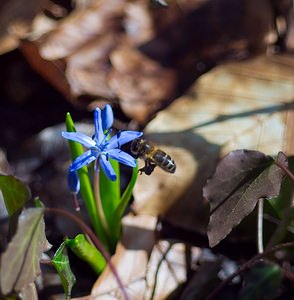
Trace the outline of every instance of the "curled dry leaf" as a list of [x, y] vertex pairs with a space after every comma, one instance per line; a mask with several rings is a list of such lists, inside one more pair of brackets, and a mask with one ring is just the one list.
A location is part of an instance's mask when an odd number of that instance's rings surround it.
[[118, 36], [114, 33], [111, 32], [95, 39], [85, 45], [77, 52], [67, 58], [66, 76], [70, 85], [72, 94], [77, 96], [83, 94], [98, 95], [109, 98], [114, 98], [115, 94], [110, 88], [108, 82], [108, 78], [111, 68], [108, 58], [110, 53], [116, 46], [118, 42]]
[[54, 60], [66, 57], [74, 53], [84, 44], [96, 37], [107, 32], [111, 28], [116, 27], [117, 22], [116, 19], [122, 15], [125, 2], [124, 0], [110, 0], [106, 1], [102, 0], [91, 1], [90, 5], [83, 9], [76, 10], [68, 17], [61, 22], [59, 27], [44, 40], [40, 48], [40, 52], [42, 57], [49, 60]]
[[122, 109], [128, 116], [137, 120], [138, 122], [143, 123], [147, 119], [165, 103], [175, 93], [176, 77], [175, 71], [161, 66], [160, 64], [144, 55], [140, 52], [132, 47], [127, 46], [117, 47], [111, 54], [110, 58], [113, 68], [110, 74], [109, 83], [110, 87], [120, 99], [120, 104]]
[[155, 33], [154, 31], [153, 20], [148, 8], [148, 3], [140, 1], [138, 2], [130, 2], [126, 3], [125, 12], [125, 20], [124, 25], [126, 33], [128, 39], [132, 44], [137, 45], [143, 44], [154, 37]]
[[13, 0], [11, 1], [2, 1], [0, 5], [0, 54], [10, 51], [17, 47], [19, 43], [19, 39], [26, 37], [30, 29], [31, 23], [34, 18], [41, 10], [44, 6], [47, 0], [39, 0], [23, 1]]
[[64, 73], [64, 64], [59, 61], [55, 61], [53, 62], [45, 60], [41, 57], [39, 53], [37, 43], [25, 40], [20, 43], [20, 49], [33, 69], [37, 72], [45, 79], [49, 82], [60, 92], [68, 99], [72, 98], [70, 92], [70, 87]]

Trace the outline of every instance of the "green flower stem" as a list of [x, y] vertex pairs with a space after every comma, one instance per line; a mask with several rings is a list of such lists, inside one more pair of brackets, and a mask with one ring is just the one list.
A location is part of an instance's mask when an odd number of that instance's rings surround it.
[[105, 249], [103, 245], [92, 230], [78, 217], [71, 213], [65, 210], [57, 208], [45, 208], [44, 211], [48, 213], [53, 213], [61, 215], [66, 217], [70, 219], [78, 225], [81, 229], [90, 239], [95, 246], [100, 252], [103, 256], [107, 262], [110, 270], [113, 274], [122, 293], [125, 300], [130, 300], [125, 289], [117, 271], [114, 265], [112, 264], [110, 255], [109, 254]]
[[99, 164], [98, 160], [95, 161], [94, 170], [94, 184], [93, 182], [94, 188], [94, 193], [96, 201], [97, 208], [98, 214], [99, 215], [102, 226], [106, 234], [106, 239], [107, 237], [109, 248], [111, 245], [111, 232], [109, 226], [107, 222], [103, 208], [100, 194], [99, 183]]

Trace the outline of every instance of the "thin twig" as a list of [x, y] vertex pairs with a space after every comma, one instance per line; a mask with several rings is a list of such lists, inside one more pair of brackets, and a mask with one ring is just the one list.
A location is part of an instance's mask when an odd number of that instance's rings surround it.
[[263, 241], [263, 215], [264, 199], [262, 198], [261, 197], [258, 201], [258, 206], [257, 223], [257, 237], [258, 253], [262, 253], [264, 252]]
[[261, 259], [275, 252], [284, 248], [294, 247], [294, 242], [290, 242], [288, 243], [284, 243], [276, 246], [269, 250], [267, 250], [262, 253], [260, 253], [256, 255], [248, 261], [239, 267], [239, 269], [237, 270], [228, 277], [213, 290], [208, 296], [205, 300], [211, 300], [215, 298], [215, 300], [217, 296], [232, 280], [232, 279], [251, 267]]
[[[162, 256], [160, 260], [157, 265], [156, 271], [154, 276], [155, 278], [155, 280], [153, 286], [152, 293], [150, 297], [150, 300], [153, 300], [154, 299], [157, 283], [158, 276], [161, 265], [165, 259], [172, 246], [172, 244], [169, 244], [168, 248], [162, 253]], [[160, 249], [159, 251], [161, 252]]]
[[129, 298], [124, 287], [122, 282], [114, 266], [111, 261], [111, 258], [109, 254], [105, 249], [103, 245], [92, 230], [81, 219], [73, 214], [69, 212], [62, 209], [56, 208], [45, 208], [45, 212], [52, 213], [54, 213], [62, 215], [70, 219], [77, 224], [86, 235], [90, 238], [92, 242], [95, 246], [100, 252], [108, 263], [109, 268], [113, 274], [117, 282], [119, 287], [121, 290], [125, 300], [129, 300]]
[[290, 271], [283, 267], [282, 270], [283, 274], [288, 280], [292, 281], [293, 284], [294, 282], [294, 276], [293, 272]]

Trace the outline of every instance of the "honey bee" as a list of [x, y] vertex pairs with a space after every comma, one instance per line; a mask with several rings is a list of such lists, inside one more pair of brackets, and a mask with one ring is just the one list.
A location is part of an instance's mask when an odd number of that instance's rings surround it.
[[146, 175], [150, 175], [153, 171], [156, 166], [158, 166], [165, 171], [169, 173], [175, 173], [176, 169], [176, 165], [173, 159], [167, 154], [161, 150], [156, 148], [154, 144], [149, 141], [139, 138], [132, 141], [131, 147], [131, 151], [136, 158], [142, 158], [145, 162], [145, 166], [139, 170], [142, 175], [143, 171]]

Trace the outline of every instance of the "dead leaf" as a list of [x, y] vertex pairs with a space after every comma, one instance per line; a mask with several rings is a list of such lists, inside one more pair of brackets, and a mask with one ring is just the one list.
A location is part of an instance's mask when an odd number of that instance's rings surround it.
[[16, 0], [12, 1], [3, 1], [0, 5], [0, 54], [10, 51], [14, 49], [18, 46], [19, 40], [20, 38], [24, 38], [30, 30], [30, 26], [34, 18], [41, 10], [44, 6], [47, 0], [43, 0], [21, 1]]
[[116, 46], [119, 41], [119, 37], [114, 33], [109, 33], [95, 39], [88, 43], [76, 53], [68, 57], [67, 60], [66, 76], [71, 88], [71, 93], [77, 96], [85, 94], [98, 95], [109, 98], [114, 98], [115, 94], [110, 88], [108, 82], [108, 78], [111, 68], [111, 66], [108, 59], [111, 52]]
[[148, 2], [137, 1], [139, 2], [127, 2], [125, 9], [125, 20], [124, 24], [127, 36], [129, 41], [130, 41], [135, 45], [139, 45], [144, 43], [153, 38], [155, 34], [153, 20], [148, 7]]
[[[126, 115], [144, 126], [158, 111], [173, 101], [177, 92], [186, 89], [193, 79], [208, 68], [205, 64], [206, 60], [213, 65], [225, 60], [248, 56], [253, 53], [263, 53], [268, 45], [267, 34], [274, 28], [275, 20], [278, 16], [284, 17], [283, 13], [275, 9], [274, 5], [280, 6], [267, 0], [259, 1], [257, 10], [255, 1], [247, 0], [240, 3], [233, 0], [216, 1], [198, 0], [189, 1], [185, 0], [172, 1], [167, 8], [152, 8], [149, 0], [128, 1], [124, 0], [96, 0], [92, 1], [79, 1], [73, 12], [62, 20], [54, 30], [39, 39], [41, 57], [53, 61], [63, 58], [68, 62], [65, 72], [73, 98], [86, 95], [97, 97], [106, 97], [110, 100], [117, 100]], [[59, 84], [54, 78], [47, 78], [54, 86]], [[285, 18], [285, 24], [291, 23], [289, 18]], [[43, 69], [36, 69], [43, 75]], [[287, 7], [291, 8], [292, 3], [287, 3]], [[60, 86], [56, 86], [60, 92]]]
[[68, 99], [72, 98], [70, 92], [70, 87], [66, 79], [64, 72], [64, 64], [60, 61], [51, 62], [46, 60], [41, 57], [39, 53], [37, 43], [26, 40], [21, 41], [19, 46], [20, 50], [30, 64], [33, 69], [37, 72], [45, 79], [50, 83], [61, 93]]
[[[157, 147], [170, 155], [175, 160], [177, 165], [176, 174], [172, 175], [158, 168], [155, 169], [151, 176], [141, 175], [139, 179], [140, 184], [135, 187], [134, 194], [136, 200], [132, 206], [135, 212], [139, 213], [143, 212], [149, 214], [153, 214], [157, 212], [163, 214], [169, 210], [174, 205], [176, 200], [186, 191], [193, 182], [191, 180], [195, 174], [195, 170], [197, 169], [197, 163], [194, 156], [186, 149], [158, 144], [155, 145]], [[139, 167], [143, 166], [144, 162], [139, 160]], [[164, 137], [161, 139], [163, 143], [166, 139]], [[153, 138], [152, 134], [149, 138]], [[146, 136], [147, 140], [150, 136]], [[144, 188], [148, 185], [148, 189]]]
[[111, 54], [110, 58], [113, 68], [110, 75], [109, 84], [112, 89], [120, 99], [120, 105], [125, 114], [143, 124], [145, 120], [151, 117], [152, 113], [160, 108], [175, 92], [176, 78], [176, 74], [173, 70], [163, 67], [155, 61], [150, 59], [137, 50], [132, 47], [124, 46], [116, 48]]
[[[146, 288], [146, 270], [150, 254], [155, 242], [154, 237], [155, 239], [154, 231], [156, 223], [156, 218], [144, 215], [136, 217], [128, 216], [122, 220], [124, 225], [122, 241], [119, 243], [115, 254], [112, 258], [112, 262], [114, 265], [123, 282], [129, 296], [132, 300], [141, 299]], [[121, 293], [111, 271], [110, 271], [108, 266], [98, 279], [92, 289], [91, 296], [95, 299], [120, 299]]]
[[[167, 299], [168, 295], [176, 289], [180, 284], [186, 280], [186, 276], [185, 245], [179, 243], [171, 244], [166, 241], [161, 241], [155, 244], [155, 232], [156, 218], [144, 215], [136, 216], [127, 215], [123, 220], [124, 223], [122, 240], [119, 244], [115, 254], [111, 259], [116, 268], [124, 284], [127, 293], [130, 299], [135, 300], [150, 299], [153, 293], [153, 300]], [[122, 295], [112, 274], [108, 267], [98, 279], [92, 289], [91, 295], [88, 299], [122, 299]], [[191, 253], [192, 259], [195, 260], [199, 257], [200, 251], [198, 248], [192, 248]]]
[[42, 57], [49, 60], [54, 60], [66, 57], [74, 53], [84, 44], [104, 33], [116, 27], [117, 19], [122, 15], [125, 3], [125, 0], [97, 0], [92, 2], [85, 8], [77, 9], [61, 22], [58, 28], [52, 32], [46, 38], [40, 48], [40, 52]]
[[[186, 265], [185, 255], [186, 245], [181, 243], [177, 243], [171, 244], [167, 241], [159, 241], [154, 248], [151, 254], [147, 269], [146, 279], [148, 284], [148, 288], [145, 293], [145, 299], [152, 299], [153, 294], [153, 300], [168, 299], [169, 295], [173, 292], [183, 283], [187, 280], [187, 276], [186, 270], [190, 267]], [[193, 259], [200, 254], [200, 250], [194, 247], [194, 255]]]

